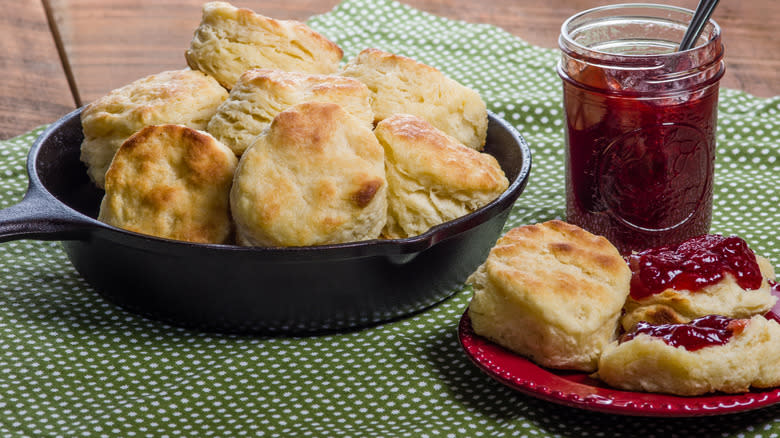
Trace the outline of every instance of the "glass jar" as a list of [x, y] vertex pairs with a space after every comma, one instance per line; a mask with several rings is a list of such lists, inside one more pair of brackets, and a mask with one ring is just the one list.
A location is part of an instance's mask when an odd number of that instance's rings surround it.
[[566, 216], [568, 221], [607, 238], [624, 254], [656, 246], [674, 243], [708, 232], [711, 223], [718, 91], [719, 81], [724, 72], [723, 49], [718, 25], [710, 19], [693, 49], [681, 52], [676, 49], [693, 14], [690, 10], [665, 5], [627, 4], [594, 8], [571, 17], [563, 24], [559, 44], [563, 53], [557, 70], [563, 81], [563, 101], [566, 118], [565, 178], [566, 182]]

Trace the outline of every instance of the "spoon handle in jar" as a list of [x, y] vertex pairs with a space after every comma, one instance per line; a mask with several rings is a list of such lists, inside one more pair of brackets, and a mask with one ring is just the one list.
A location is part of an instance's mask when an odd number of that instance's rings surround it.
[[712, 14], [719, 1], [720, 0], [700, 0], [700, 1], [685, 33], [680, 44], [679, 51], [683, 51], [692, 48]]

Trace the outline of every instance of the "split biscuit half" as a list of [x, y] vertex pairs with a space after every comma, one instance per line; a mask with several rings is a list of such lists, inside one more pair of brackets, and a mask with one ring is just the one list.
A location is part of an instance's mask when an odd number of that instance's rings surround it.
[[692, 291], [683, 289], [679, 290], [670, 287], [660, 292], [637, 300], [630, 295], [625, 303], [624, 314], [621, 318], [621, 324], [624, 330], [628, 331], [641, 321], [656, 325], [661, 324], [677, 324], [686, 323], [694, 319], [709, 315], [721, 315], [733, 318], [749, 318], [755, 315], [762, 315], [772, 309], [778, 299], [771, 291], [770, 281], [775, 279], [774, 269], [766, 258], [754, 255], [763, 280], [757, 289], [743, 289], [731, 272], [725, 271], [720, 281], [706, 286], [699, 290]]
[[633, 391], [656, 392], [687, 396], [695, 396], [715, 392], [737, 393], [746, 392], [751, 388], [768, 388], [780, 385], [780, 327], [776, 321], [757, 315], [747, 319], [736, 319], [731, 322], [736, 323], [735, 332], [725, 344], [688, 350], [685, 346], [668, 345], [663, 339], [645, 333], [636, 335], [633, 339], [623, 342], [615, 341], [606, 348], [599, 361], [598, 377], [613, 387]]

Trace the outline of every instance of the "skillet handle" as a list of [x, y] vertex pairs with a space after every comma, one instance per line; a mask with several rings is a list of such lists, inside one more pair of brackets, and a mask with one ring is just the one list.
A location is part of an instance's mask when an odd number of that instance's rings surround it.
[[56, 198], [49, 194], [33, 188], [27, 192], [21, 202], [4, 209], [0, 210], [0, 242], [22, 239], [47, 240], [70, 240], [86, 238], [90, 230], [95, 228], [94, 223], [87, 218], [61, 204]]

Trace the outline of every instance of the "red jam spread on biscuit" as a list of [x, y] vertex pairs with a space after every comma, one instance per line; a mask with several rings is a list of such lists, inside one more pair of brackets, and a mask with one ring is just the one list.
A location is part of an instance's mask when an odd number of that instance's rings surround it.
[[733, 319], [718, 315], [710, 315], [693, 320], [686, 324], [674, 324], [652, 325], [643, 321], [638, 323], [632, 331], [625, 334], [620, 338], [620, 343], [628, 341], [640, 334], [645, 334], [662, 339], [667, 344], [674, 347], [683, 347], [689, 351], [695, 351], [705, 347], [726, 344], [733, 335], [741, 333], [749, 321], [744, 319]]
[[653, 248], [627, 256], [632, 273], [630, 296], [637, 301], [668, 289], [697, 291], [709, 285], [719, 282], [727, 272], [734, 276], [738, 285], [744, 289], [760, 289], [763, 279], [755, 255], [744, 240], [736, 236], [726, 237], [719, 235], [702, 235], [675, 245]]

